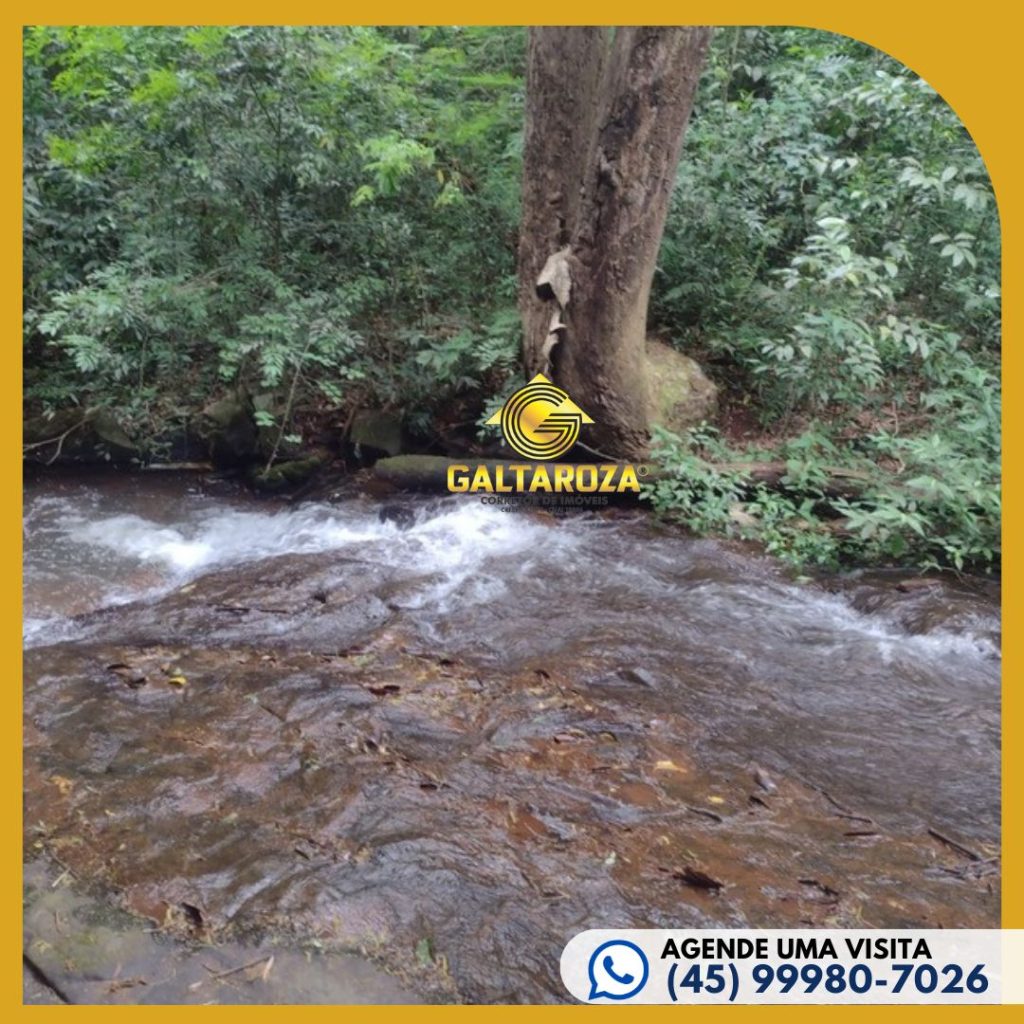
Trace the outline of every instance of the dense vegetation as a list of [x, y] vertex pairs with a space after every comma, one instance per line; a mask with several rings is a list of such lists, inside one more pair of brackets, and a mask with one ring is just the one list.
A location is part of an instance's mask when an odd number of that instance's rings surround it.
[[[515, 276], [522, 121], [524, 32], [498, 28], [32, 28], [25, 36], [25, 398], [30, 414], [78, 406], [108, 406], [147, 453], [164, 452], [199, 408], [223, 391], [279, 392], [285, 399], [261, 417], [286, 445], [298, 446], [318, 423], [345, 424], [357, 408], [398, 408], [423, 447], [471, 445], [481, 424], [519, 374]], [[658, 434], [654, 458], [666, 472], [647, 495], [656, 509], [702, 532], [752, 537], [797, 564], [872, 561], [976, 567], [993, 565], [999, 551], [999, 223], [986, 172], [968, 133], [927, 84], [885, 56], [852, 41], [802, 29], [728, 29], [717, 33], [690, 127], [653, 293], [649, 330], [699, 359], [723, 391], [721, 416], [682, 438]], [[742, 467], [769, 459], [786, 464], [770, 486]]]

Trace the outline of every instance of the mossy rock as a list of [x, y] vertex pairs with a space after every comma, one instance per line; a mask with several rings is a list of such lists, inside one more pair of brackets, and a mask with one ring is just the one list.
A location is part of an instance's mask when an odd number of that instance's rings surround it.
[[251, 466], [248, 472], [249, 483], [257, 490], [270, 493], [278, 493], [295, 487], [305, 482], [316, 472], [331, 461], [331, 454], [324, 450], [318, 450], [303, 457], [277, 462], [268, 469], [260, 466]]
[[704, 421], [714, 419], [718, 406], [718, 389], [705, 374], [697, 362], [668, 345], [654, 340], [648, 340], [647, 345], [649, 400], [649, 423], [680, 434]]

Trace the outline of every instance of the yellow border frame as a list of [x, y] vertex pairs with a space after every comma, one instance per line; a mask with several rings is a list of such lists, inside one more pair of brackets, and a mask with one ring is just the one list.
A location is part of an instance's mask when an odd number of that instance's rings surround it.
[[[819, 0], [691, 0], [687, 4], [650, 0], [626, 8], [603, 0], [552, 4], [526, 0], [487, 7], [465, 0], [430, 0], [424, 4], [390, 0], [364, 8], [312, 0], [296, 0], [289, 4], [179, 1], [164, 11], [139, 9], [138, 5], [112, 0], [87, 4], [44, 2], [4, 15], [0, 46], [4, 103], [2, 227], [5, 239], [3, 289], [12, 349], [11, 364], [0, 382], [0, 429], [9, 442], [2, 453], [7, 480], [20, 482], [20, 452], [13, 443], [21, 431], [21, 251], [21, 29], [24, 24], [334, 24], [612, 24], [616, 23], [746, 25], [800, 25], [852, 36], [888, 53], [927, 79], [955, 110], [973, 136], [988, 167], [1002, 219], [1004, 337], [1019, 338], [1024, 298], [1006, 284], [1018, 284], [1024, 257], [1024, 185], [1013, 177], [1024, 146], [1012, 126], [1019, 117], [1020, 40], [1024, 14], [993, 2], [974, 5], [857, 0], [830, 9]], [[37, 1019], [57, 1012], [94, 1017], [140, 1013], [152, 1017], [183, 1012], [179, 1007], [82, 1007], [75, 1009], [21, 1006], [21, 827], [21, 669], [21, 487], [16, 482], [0, 510], [7, 543], [0, 553], [0, 564], [9, 583], [2, 594], [2, 646], [5, 666], [4, 777], [8, 779], [2, 805], [12, 823], [0, 863], [3, 911], [0, 979], [2, 1004]], [[1024, 695], [1017, 674], [1024, 652], [1019, 585], [1024, 546], [1015, 541], [1015, 527], [1024, 516], [1018, 496], [1021, 483], [1020, 459], [1014, 447], [1024, 432], [1024, 405], [1007, 404], [1003, 430], [1011, 445], [1005, 460], [1003, 729], [1003, 928], [1024, 928], [1024, 793], [1007, 782], [1024, 779]], [[360, 1019], [389, 1020], [412, 1016], [428, 1021], [472, 1009], [360, 1007]], [[631, 1007], [625, 1012], [646, 1018], [723, 1012], [711, 1007]], [[869, 1007], [871, 1014], [942, 1017], [958, 1011], [957, 1007]], [[1003, 353], [1003, 380], [1021, 388], [1024, 351], [1011, 344]], [[818, 1007], [732, 1007], [732, 1011], [780, 1020], [786, 1015], [822, 1012]], [[274, 1007], [221, 1007], [204, 1012], [266, 1020], [278, 1012]], [[302, 1014], [336, 1021], [338, 1007], [303, 1007]], [[534, 1007], [526, 1012], [545, 1015], [590, 1012], [566, 1007]], [[510, 1017], [521, 1009], [488, 1007], [487, 1013]], [[858, 1007], [829, 1007], [831, 1014], [850, 1016]]]

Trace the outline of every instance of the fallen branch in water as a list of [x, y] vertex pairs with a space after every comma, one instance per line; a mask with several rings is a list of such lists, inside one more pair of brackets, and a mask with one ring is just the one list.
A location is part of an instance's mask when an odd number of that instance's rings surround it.
[[933, 827], [929, 827], [926, 832], [932, 837], [975, 862], [980, 862], [984, 859], [980, 854], [966, 846], [940, 832]]

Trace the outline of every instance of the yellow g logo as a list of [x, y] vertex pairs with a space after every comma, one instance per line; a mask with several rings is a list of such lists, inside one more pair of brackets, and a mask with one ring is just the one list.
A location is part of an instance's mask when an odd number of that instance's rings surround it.
[[593, 420], [571, 400], [566, 392], [555, 385], [542, 374], [537, 374], [528, 384], [513, 394], [499, 411], [488, 420], [488, 424], [500, 425], [507, 442], [517, 453], [529, 459], [548, 460], [555, 459], [570, 449], [578, 440], [581, 423], [592, 424]]

